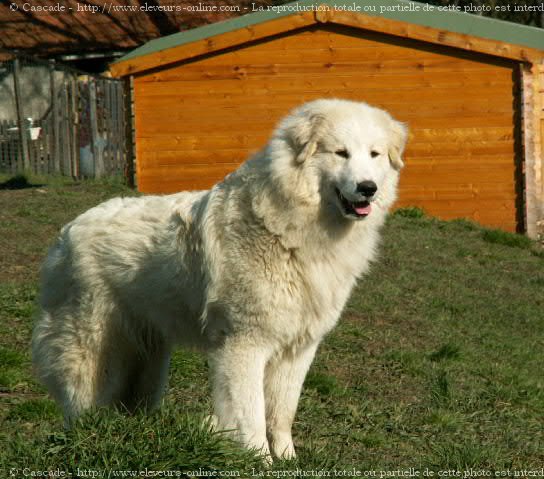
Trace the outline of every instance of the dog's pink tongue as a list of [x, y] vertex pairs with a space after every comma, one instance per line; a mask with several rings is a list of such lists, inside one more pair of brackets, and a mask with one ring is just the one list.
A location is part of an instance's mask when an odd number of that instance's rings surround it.
[[370, 204], [366, 206], [361, 206], [359, 207], [355, 206], [354, 209], [355, 210], [357, 214], [362, 216], [365, 215], [369, 215], [371, 211], [371, 206]]

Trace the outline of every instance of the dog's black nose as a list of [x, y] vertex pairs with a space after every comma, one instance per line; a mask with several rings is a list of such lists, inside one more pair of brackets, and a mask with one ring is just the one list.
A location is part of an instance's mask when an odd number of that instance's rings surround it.
[[370, 181], [364, 181], [357, 184], [357, 186], [356, 191], [367, 197], [369, 197], [373, 196], [376, 192], [378, 188], [375, 182], [368, 180]]

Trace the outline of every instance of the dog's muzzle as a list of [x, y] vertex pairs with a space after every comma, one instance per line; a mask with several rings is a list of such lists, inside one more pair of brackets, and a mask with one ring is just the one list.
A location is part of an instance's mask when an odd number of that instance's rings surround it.
[[366, 218], [372, 211], [371, 202], [378, 188], [376, 184], [372, 181], [364, 181], [357, 184], [356, 189], [357, 196], [361, 198], [355, 201], [346, 198], [338, 188], [334, 188], [345, 216], [357, 219]]
[[375, 182], [373, 181], [367, 180], [369, 181], [364, 181], [357, 184], [356, 188], [356, 192], [361, 194], [370, 200], [375, 194], [376, 193], [378, 188]]

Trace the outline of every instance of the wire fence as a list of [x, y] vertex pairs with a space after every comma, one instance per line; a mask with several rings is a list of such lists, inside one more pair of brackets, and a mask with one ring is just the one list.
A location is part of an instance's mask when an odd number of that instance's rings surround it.
[[126, 101], [122, 82], [114, 79], [92, 76], [51, 61], [45, 61], [30, 57], [0, 52], [0, 172], [9, 173], [31, 172], [41, 174], [61, 174], [77, 178], [106, 176], [125, 173], [127, 168], [127, 126], [125, 113]]

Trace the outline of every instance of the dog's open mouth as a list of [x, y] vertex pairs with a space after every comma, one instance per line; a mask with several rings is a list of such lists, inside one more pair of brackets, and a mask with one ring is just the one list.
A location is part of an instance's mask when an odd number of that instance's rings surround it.
[[337, 187], [335, 190], [345, 215], [349, 216], [353, 216], [357, 218], [363, 218], [367, 216], [371, 213], [371, 204], [367, 201], [353, 202], [345, 198]]

